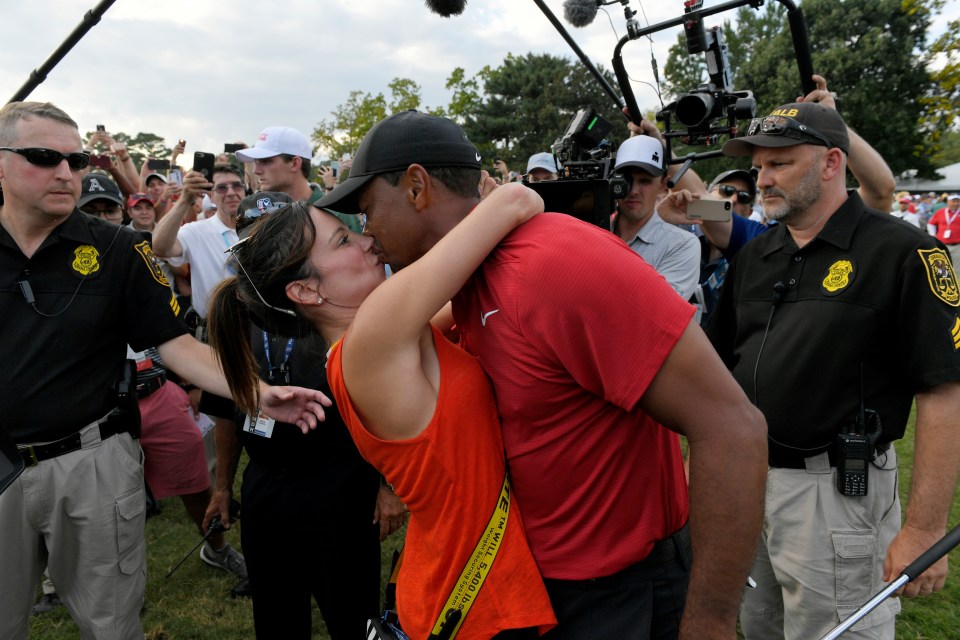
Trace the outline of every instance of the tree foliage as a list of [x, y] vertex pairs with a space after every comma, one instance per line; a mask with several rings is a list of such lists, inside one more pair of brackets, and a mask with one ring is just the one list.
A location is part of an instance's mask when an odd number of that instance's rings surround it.
[[[927, 51], [927, 34], [934, 15], [943, 7], [943, 0], [804, 0], [802, 8], [806, 22], [814, 70], [827, 78], [831, 90], [837, 92], [844, 119], [881, 153], [896, 175], [913, 168], [920, 177], [934, 177], [933, 159], [941, 131], [956, 119], [956, 105], [960, 96], [960, 69], [957, 63], [957, 30], [949, 31]], [[753, 90], [760, 115], [802, 94], [792, 42], [783, 6], [774, 2], [762, 10], [739, 8], [735, 28], [725, 25], [736, 89]], [[674, 94], [690, 86], [697, 74], [703, 74], [703, 65], [680, 59], [687, 54], [681, 43], [673, 47], [665, 72], [668, 87]], [[935, 50], [952, 61], [940, 73], [928, 71]]]
[[[551, 145], [565, 131], [578, 109], [592, 107], [616, 126], [609, 137], [615, 145], [628, 135], [622, 116], [614, 109], [610, 99], [585, 68], [564, 58], [547, 55], [528, 54], [520, 57], [508, 55], [502, 66], [495, 68], [486, 67], [470, 78], [462, 68], [455, 68], [448, 77], [446, 88], [452, 94], [449, 106], [423, 110], [458, 121], [486, 159], [491, 161], [494, 156], [503, 157], [511, 167], [525, 168], [528, 157], [534, 153], [551, 149]], [[346, 152], [353, 153], [366, 133], [376, 122], [393, 113], [410, 108], [421, 109], [420, 86], [411, 79], [396, 78], [388, 85], [390, 100], [383, 95], [353, 91], [345, 102], [333, 110], [331, 119], [321, 121], [313, 133], [314, 140], [333, 157]], [[611, 73], [603, 72], [609, 83], [616, 84]]]
[[[153, 133], [141, 132], [132, 137], [122, 131], [110, 134], [116, 142], [125, 144], [130, 155], [136, 166], [140, 167], [147, 158], [169, 159], [173, 148], [167, 146], [165, 139]], [[87, 132], [85, 139], [89, 140], [95, 132]], [[101, 153], [107, 150], [99, 147], [96, 152]]]
[[[474, 84], [466, 84], [462, 79], [456, 86], [463, 89], [461, 110], [457, 113], [468, 136], [486, 158], [501, 157], [512, 167], [525, 168], [528, 157], [537, 152], [552, 150], [551, 146], [564, 132], [578, 110], [591, 107], [615, 126], [608, 138], [615, 146], [628, 135], [624, 119], [595, 78], [581, 64], [562, 57], [531, 53], [521, 56], [508, 55], [501, 66], [495, 69], [486, 68], [475, 77]], [[610, 71], [600, 70], [611, 85], [615, 86], [615, 80]]]

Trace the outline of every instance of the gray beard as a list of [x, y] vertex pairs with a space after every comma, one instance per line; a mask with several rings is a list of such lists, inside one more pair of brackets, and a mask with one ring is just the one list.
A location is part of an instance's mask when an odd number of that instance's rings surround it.
[[774, 195], [782, 198], [782, 204], [777, 207], [769, 207], [764, 203], [763, 207], [765, 218], [782, 223], [788, 224], [797, 220], [820, 199], [822, 192], [822, 186], [819, 180], [818, 168], [815, 163], [801, 180], [793, 192], [789, 194], [778, 188], [765, 189], [760, 192], [764, 195]]

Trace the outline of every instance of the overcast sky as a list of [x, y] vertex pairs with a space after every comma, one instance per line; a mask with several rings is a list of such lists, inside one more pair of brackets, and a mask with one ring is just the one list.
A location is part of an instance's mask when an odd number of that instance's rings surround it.
[[[507, 54], [549, 53], [575, 59], [575, 55], [532, 0], [469, 0], [464, 14], [446, 19], [429, 12], [419, 0], [228, 0], [168, 0], [148, 3], [140, 0], [118, 0], [30, 96], [34, 100], [50, 100], [65, 110], [79, 123], [82, 134], [102, 122], [109, 131], [152, 132], [165, 138], [170, 146], [180, 136], [188, 140], [187, 151], [220, 151], [224, 142], [242, 140], [252, 145], [261, 129], [274, 125], [292, 126], [307, 134], [354, 90], [388, 94], [387, 83], [396, 76], [410, 78], [421, 86], [424, 106], [446, 106], [450, 99], [444, 83], [454, 67], [463, 67], [469, 77], [486, 65], [499, 66]], [[0, 98], [5, 103], [96, 5], [96, 0], [0, 0], [4, 32], [0, 42]], [[621, 5], [609, 6], [609, 21], [602, 11], [590, 27], [568, 30], [591, 60], [609, 69], [614, 46], [626, 29]], [[646, 40], [629, 43], [623, 51], [632, 78], [651, 81], [650, 44]], [[681, 4], [654, 0], [645, 3], [646, 19], [655, 24], [679, 15]], [[667, 62], [667, 49], [677, 39], [678, 28], [654, 34], [653, 48], [661, 70]], [[636, 83], [633, 87], [642, 108], [653, 108], [657, 100], [652, 90]], [[563, 20], [562, 0], [547, 0], [547, 5]], [[706, 19], [710, 27], [733, 12]], [[632, 0], [631, 8], [640, 11], [639, 0]]]

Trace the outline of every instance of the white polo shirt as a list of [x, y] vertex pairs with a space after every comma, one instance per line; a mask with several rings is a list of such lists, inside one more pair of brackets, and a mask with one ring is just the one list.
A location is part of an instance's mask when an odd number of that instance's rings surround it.
[[177, 238], [183, 250], [182, 256], [168, 259], [169, 263], [176, 267], [189, 262], [192, 294], [192, 306], [201, 317], [206, 318], [208, 300], [213, 288], [225, 278], [233, 274], [226, 269], [228, 254], [224, 252], [239, 240], [235, 229], [227, 227], [218, 215], [210, 218], [189, 223], [180, 227]]

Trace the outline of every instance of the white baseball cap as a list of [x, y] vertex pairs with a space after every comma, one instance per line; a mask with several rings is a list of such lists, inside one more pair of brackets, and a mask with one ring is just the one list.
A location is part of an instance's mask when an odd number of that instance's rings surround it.
[[654, 176], [662, 176], [665, 172], [665, 151], [662, 143], [656, 138], [645, 135], [638, 135], [627, 139], [619, 147], [616, 156], [615, 170], [618, 171], [626, 167], [637, 167]]
[[555, 174], [559, 172], [553, 154], [546, 152], [540, 152], [531, 156], [528, 161], [526, 172], [528, 174], [533, 170], [538, 168], [543, 169]]
[[236, 156], [242, 162], [252, 162], [258, 159], [268, 158], [283, 154], [302, 157], [311, 160], [313, 156], [312, 148], [307, 138], [299, 131], [290, 127], [277, 127], [265, 128], [259, 135], [254, 147], [236, 151]]

